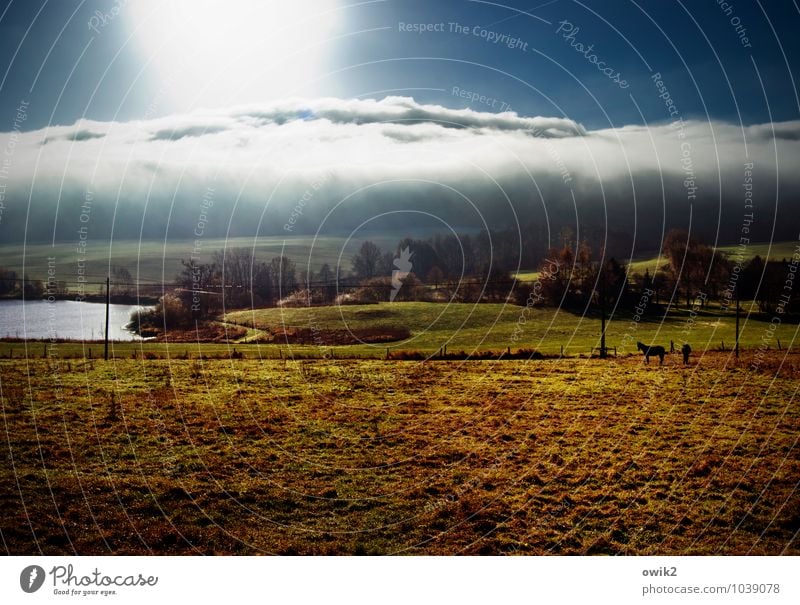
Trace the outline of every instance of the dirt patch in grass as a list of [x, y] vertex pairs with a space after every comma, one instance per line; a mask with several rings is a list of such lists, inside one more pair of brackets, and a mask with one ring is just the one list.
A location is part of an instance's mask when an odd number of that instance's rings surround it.
[[156, 342], [177, 343], [216, 343], [231, 342], [244, 337], [247, 333], [246, 328], [230, 324], [224, 324], [216, 322], [203, 322], [194, 327], [189, 327], [181, 329], [157, 330], [152, 329], [145, 334], [149, 337], [153, 337]]
[[319, 329], [300, 327], [287, 327], [282, 326], [266, 328], [264, 335], [256, 338], [253, 342], [265, 343], [326, 346], [384, 343], [399, 341], [407, 339], [412, 335], [408, 329], [390, 326], [377, 326], [373, 328], [333, 329]]

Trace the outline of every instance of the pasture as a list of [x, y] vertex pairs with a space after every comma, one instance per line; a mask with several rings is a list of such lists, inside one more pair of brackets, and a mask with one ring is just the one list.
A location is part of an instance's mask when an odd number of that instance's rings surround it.
[[[252, 329], [244, 343], [269, 329], [312, 328], [319, 334], [319, 342], [324, 343], [325, 330], [410, 329], [411, 338], [391, 343], [363, 344], [337, 348], [337, 354], [374, 357], [385, 357], [385, 351], [418, 350], [432, 355], [447, 345], [448, 352], [464, 351], [468, 353], [491, 350], [523, 349], [534, 350], [547, 355], [587, 355], [599, 345], [601, 326], [596, 310], [585, 314], [547, 307], [523, 307], [507, 304], [443, 304], [414, 302], [284, 309], [276, 308], [241, 311], [226, 314], [223, 320]], [[655, 314], [635, 321], [630, 312], [619, 312], [608, 321], [606, 329], [607, 347], [617, 347], [619, 355], [636, 353], [636, 340], [668, 346], [671, 339], [678, 347], [687, 340], [696, 351], [730, 348], [735, 341], [735, 318], [732, 313], [710, 308], [706, 310], [673, 309], [666, 315]], [[740, 346], [758, 349], [764, 342], [772, 348], [796, 346], [798, 325], [786, 322], [776, 327], [770, 324], [770, 318], [755, 315], [741, 321]]]
[[[365, 238], [354, 238], [348, 241], [346, 237], [334, 236], [272, 236], [200, 239], [196, 250], [196, 240], [117, 240], [110, 247], [107, 241], [91, 240], [87, 243], [85, 255], [80, 256], [85, 262], [85, 271], [90, 282], [104, 282], [110, 265], [127, 268], [137, 283], [148, 286], [174, 282], [175, 277], [182, 268], [181, 260], [188, 260], [194, 253], [200, 263], [211, 262], [213, 252], [239, 247], [253, 252], [257, 260], [267, 262], [273, 257], [284, 255], [295, 261], [300, 269], [304, 270], [309, 267], [316, 272], [325, 262], [335, 269], [341, 254], [344, 269], [349, 271], [351, 257]], [[47, 280], [48, 258], [55, 258], [55, 278], [73, 284], [78, 279], [76, 243], [28, 243], [24, 248], [17, 244], [0, 244], [0, 256], [3, 266], [14, 270], [21, 276], [25, 274], [31, 279]], [[387, 249], [395, 249], [399, 236], [388, 235], [368, 238]], [[101, 291], [99, 284], [89, 292]]]
[[774, 351], [761, 357], [716, 352], [694, 357], [686, 368], [672, 354], [663, 367], [643, 365], [639, 357], [521, 361], [440, 361], [203, 359], [136, 360], [0, 359], [1, 407], [4, 437], [0, 521], [3, 549], [12, 554], [620, 554], [799, 554], [800, 506], [798, 457], [800, 360], [796, 353]]
[[[446, 348], [447, 354], [493, 352], [536, 351], [546, 356], [590, 356], [600, 344], [600, 320], [595, 310], [585, 314], [546, 307], [524, 307], [508, 304], [490, 304], [398, 302], [366, 305], [257, 309], [230, 312], [220, 317], [222, 342], [202, 342], [191, 329], [176, 335], [171, 342], [111, 342], [111, 356], [121, 359], [146, 356], [170, 359], [197, 357], [230, 357], [235, 351], [250, 359], [317, 358], [329, 355], [339, 358], [362, 358], [385, 359], [388, 355], [411, 351], [434, 357]], [[671, 309], [666, 315], [654, 314], [635, 321], [630, 312], [619, 312], [609, 318], [606, 329], [606, 343], [621, 356], [637, 354], [636, 341], [668, 347], [672, 340], [678, 350], [683, 342], [689, 342], [695, 352], [732, 349], [735, 339], [735, 316], [711, 306], [706, 310]], [[798, 323], [786, 315], [780, 323], [771, 323], [772, 317], [754, 313], [748, 317], [743, 314], [740, 329], [740, 345], [743, 350], [770, 349], [796, 349], [798, 341]], [[0, 341], [0, 357], [47, 357], [49, 344], [33, 341]], [[102, 342], [58, 342], [59, 355], [66, 358], [101, 357], [103, 350]], [[362, 333], [388, 334], [410, 332], [407, 338], [385, 342], [367, 342], [359, 338]], [[300, 341], [284, 336], [295, 331], [304, 331], [308, 338]], [[343, 335], [349, 335], [349, 344], [341, 344]]]

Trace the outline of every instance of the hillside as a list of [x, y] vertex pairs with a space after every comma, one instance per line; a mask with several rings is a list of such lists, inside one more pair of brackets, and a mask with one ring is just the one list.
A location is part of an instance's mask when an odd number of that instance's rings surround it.
[[[599, 345], [600, 321], [596, 314], [587, 315], [549, 308], [528, 308], [511, 305], [491, 304], [385, 303], [381, 304], [281, 309], [274, 308], [232, 312], [225, 315], [224, 321], [256, 329], [250, 336], [250, 341], [260, 332], [285, 328], [310, 328], [318, 333], [321, 344], [326, 330], [409, 329], [411, 338], [389, 344], [366, 344], [355, 347], [343, 347], [342, 354], [352, 353], [380, 355], [388, 348], [395, 350], [415, 349], [432, 353], [447, 345], [448, 351], [529, 348], [548, 354], [559, 354], [563, 348], [565, 354], [586, 354]], [[635, 353], [636, 340], [669, 346], [669, 340], [680, 343], [688, 340], [696, 351], [720, 348], [723, 341], [728, 349], [734, 341], [734, 316], [713, 310], [699, 313], [692, 318], [687, 310], [674, 310], [664, 318], [652, 317], [637, 323], [632, 322], [629, 313], [620, 314], [607, 323], [607, 347], [620, 347], [620, 353]], [[741, 345], [745, 347], [758, 348], [767, 334], [773, 334], [769, 344], [774, 349], [779, 339], [785, 348], [796, 340], [798, 325], [785, 324], [770, 332], [769, 318], [753, 318], [742, 321]]]
[[[751, 244], [742, 251], [737, 245], [717, 247], [718, 251], [731, 257], [741, 254], [744, 263], [759, 255], [762, 259], [778, 261], [791, 258], [798, 244], [793, 241], [782, 241], [780, 242]], [[653, 275], [658, 268], [664, 270], [669, 261], [663, 255], [659, 256], [658, 252], [654, 251], [631, 259], [627, 264], [631, 274], [644, 274], [647, 270]], [[535, 281], [540, 273], [536, 270], [525, 270], [517, 273], [516, 277], [523, 281]]]

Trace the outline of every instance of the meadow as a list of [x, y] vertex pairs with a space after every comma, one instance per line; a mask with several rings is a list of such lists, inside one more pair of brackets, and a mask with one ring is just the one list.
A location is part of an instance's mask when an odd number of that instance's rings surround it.
[[[285, 236], [272, 236], [225, 238], [207, 238], [199, 240], [199, 248], [195, 248], [195, 240], [116, 240], [110, 247], [107, 241], [89, 240], [81, 259], [85, 261], [85, 273], [94, 287], [90, 292], [100, 291], [100, 282], [104, 282], [110, 265], [126, 268], [138, 283], [144, 286], [172, 283], [182, 268], [181, 260], [189, 260], [194, 253], [200, 263], [211, 262], [213, 252], [239, 247], [253, 252], [258, 260], [269, 262], [271, 258], [284, 255], [294, 260], [302, 270], [309, 267], [316, 272], [325, 262], [334, 268], [342, 256], [344, 265], [349, 271], [351, 258], [364, 238], [349, 239], [339, 236], [324, 236], [318, 237], [289, 235]], [[32, 279], [47, 280], [48, 258], [55, 258], [55, 276], [71, 284], [77, 280], [77, 266], [78, 256], [75, 243], [56, 242], [58, 243], [27, 243], [24, 248], [18, 244], [0, 244], [0, 257], [4, 266]], [[399, 238], [393, 234], [368, 238], [387, 249], [393, 249]]]
[[[291, 328], [311, 328], [319, 334], [318, 342], [324, 343], [325, 330], [346, 331], [380, 327], [411, 330], [411, 337], [397, 342], [336, 347], [340, 355], [383, 357], [387, 351], [418, 350], [432, 355], [446, 347], [448, 352], [463, 351], [467, 353], [490, 350], [529, 349], [548, 355], [590, 355], [600, 344], [601, 322], [596, 310], [586, 314], [548, 307], [523, 307], [507, 304], [448, 304], [412, 302], [344, 306], [260, 309], [227, 313], [224, 321], [252, 329], [240, 342], [257, 339], [260, 333]], [[705, 309], [673, 309], [665, 315], [655, 314], [635, 321], [631, 312], [620, 311], [606, 323], [606, 346], [617, 348], [620, 355], [636, 353], [636, 342], [655, 343], [668, 347], [671, 340], [678, 346], [687, 340], [695, 351], [731, 348], [735, 340], [735, 315], [730, 311], [722, 311], [717, 306]], [[770, 324], [771, 317], [753, 314], [749, 319], [742, 317], [740, 325], [740, 347], [758, 348], [765, 344], [771, 348], [796, 346], [798, 325], [787, 321], [776, 327]]]
[[[110, 360], [102, 361], [102, 342], [0, 342], [0, 404], [5, 440], [0, 497], [0, 542], [8, 554], [639, 554], [800, 554], [800, 464], [798, 455], [800, 366], [796, 324], [784, 316], [779, 324], [745, 306], [738, 359], [733, 353], [734, 315], [716, 308], [657, 310], [635, 322], [628, 311], [611, 314], [605, 338], [616, 356], [597, 359], [601, 322], [595, 312], [496, 304], [399, 303], [230, 311], [214, 320], [231, 335], [218, 342], [178, 341], [110, 342]], [[635, 341], [664, 345], [690, 343], [695, 353], [686, 367], [676, 354], [644, 365]], [[522, 351], [528, 359], [442, 359], [447, 354]], [[409, 335], [393, 342], [358, 342], [361, 334], [404, 331]], [[421, 354], [425, 361], [398, 360], [408, 353]], [[342, 334], [351, 334], [353, 344], [337, 344]], [[311, 342], [297, 342], [297, 334], [313, 335]]]
[[[490, 304], [398, 302], [363, 305], [261, 309], [234, 311], [221, 315], [215, 325], [219, 326], [217, 343], [198, 340], [191, 328], [167, 342], [135, 341], [110, 343], [110, 355], [119, 359], [146, 356], [167, 359], [178, 359], [203, 356], [227, 358], [234, 354], [253, 359], [314, 358], [326, 357], [383, 359], [412, 352], [433, 358], [443, 353], [472, 355], [484, 352], [507, 353], [526, 351], [548, 356], [589, 356], [597, 353], [600, 342], [600, 318], [596, 311], [585, 314], [547, 307], [523, 307], [510, 304]], [[678, 349], [683, 342], [688, 342], [694, 351], [729, 351], [735, 343], [735, 315], [710, 305], [706, 310], [675, 308], [635, 320], [629, 311], [620, 311], [610, 317], [606, 326], [606, 345], [618, 356], [637, 354], [636, 341], [669, 347], [671, 340]], [[743, 312], [740, 324], [740, 349], [794, 350], [798, 343], [798, 323], [785, 315], [780, 323], [772, 323], [772, 317], [753, 312], [749, 317]], [[48, 342], [6, 340], [0, 343], [0, 358], [43, 358], [48, 356]], [[103, 343], [97, 342], [57, 342], [59, 355], [64, 358], [97, 358], [103, 354]], [[408, 332], [410, 336], [392, 341], [366, 342], [361, 336], [364, 332], [382, 334]], [[295, 331], [305, 332], [306, 340], [288, 338]]]
[[715, 352], [697, 356], [686, 367], [672, 354], [662, 368], [633, 356], [607, 360], [570, 358], [529, 361], [446, 361], [195, 359], [117, 359], [112, 361], [51, 359], [0, 360], [4, 446], [0, 519], [3, 549], [12, 554], [641, 554], [799, 554], [800, 506], [798, 454], [800, 356], [774, 351], [760, 357]]

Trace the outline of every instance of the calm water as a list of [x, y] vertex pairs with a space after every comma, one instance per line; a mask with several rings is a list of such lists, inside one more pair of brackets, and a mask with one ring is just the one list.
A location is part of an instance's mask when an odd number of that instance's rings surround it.
[[[42, 300], [32, 301], [6, 300], [0, 302], [0, 337], [12, 337], [32, 339], [47, 339], [51, 338], [85, 340], [99, 340], [104, 338], [105, 326], [105, 304], [73, 301], [61, 301], [49, 302]], [[135, 309], [146, 308], [133, 305], [110, 304], [109, 335], [112, 340], [139, 340], [138, 336], [124, 329]]]

